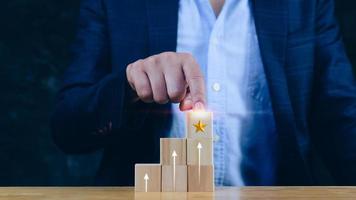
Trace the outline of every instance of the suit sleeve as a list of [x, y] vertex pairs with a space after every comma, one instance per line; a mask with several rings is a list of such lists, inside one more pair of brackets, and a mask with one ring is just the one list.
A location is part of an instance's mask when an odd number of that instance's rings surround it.
[[317, 140], [322, 148], [323, 156], [337, 185], [356, 185], [356, 89], [355, 76], [350, 63], [346, 55], [338, 27], [337, 23], [334, 17], [334, 0], [319, 0], [317, 9], [316, 28], [317, 33], [316, 42], [316, 51], [317, 81], [315, 90], [318, 94], [315, 106], [319, 114], [316, 116], [319, 127]]
[[124, 122], [126, 96], [128, 89], [124, 70], [114, 73], [111, 67], [109, 49], [107, 28], [105, 22], [105, 12], [101, 0], [83, 0], [80, 8], [79, 27], [76, 39], [72, 48], [72, 62], [64, 76], [63, 85], [59, 93], [51, 123], [52, 133], [55, 142], [64, 152], [71, 153], [83, 153], [93, 151], [101, 148], [109, 142], [113, 137], [112, 133], [117, 131], [112, 131], [122, 129]]

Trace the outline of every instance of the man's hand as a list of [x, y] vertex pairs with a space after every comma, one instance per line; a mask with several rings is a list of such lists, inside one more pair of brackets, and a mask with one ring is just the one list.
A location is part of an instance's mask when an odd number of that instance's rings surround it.
[[142, 60], [139, 60], [129, 65], [126, 70], [128, 81], [133, 90], [135, 90], [139, 99], [148, 103], [155, 102], [160, 104], [164, 104], [169, 102], [180, 103], [180, 110], [199, 109], [204, 109], [205, 101], [205, 89], [204, 80], [199, 66], [191, 54], [185, 53], [165, 52], [160, 54], [152, 56]]

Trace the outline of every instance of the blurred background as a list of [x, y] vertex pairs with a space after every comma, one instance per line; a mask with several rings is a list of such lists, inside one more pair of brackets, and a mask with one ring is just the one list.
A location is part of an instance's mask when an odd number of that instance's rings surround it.
[[[0, 144], [0, 186], [43, 185], [91, 185], [100, 159], [100, 153], [82, 156], [66, 156], [52, 143], [49, 128], [49, 120], [60, 81], [61, 76], [68, 64], [69, 58], [68, 49], [74, 37], [76, 26], [79, 4], [80, 0], [1, 0], [0, 5]], [[356, 1], [344, 0], [336, 0], [336, 12], [341, 28], [348, 54], [354, 67], [356, 65]]]

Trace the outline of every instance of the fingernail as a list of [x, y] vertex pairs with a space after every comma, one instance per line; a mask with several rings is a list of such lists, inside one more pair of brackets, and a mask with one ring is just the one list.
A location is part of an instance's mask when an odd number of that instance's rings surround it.
[[194, 110], [204, 110], [204, 104], [200, 102], [196, 102], [198, 103], [195, 103], [194, 108]]

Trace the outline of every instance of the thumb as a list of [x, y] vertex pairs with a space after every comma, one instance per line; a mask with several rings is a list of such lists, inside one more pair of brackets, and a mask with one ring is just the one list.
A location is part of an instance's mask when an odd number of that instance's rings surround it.
[[186, 94], [186, 95], [180, 103], [179, 107], [181, 111], [185, 111], [193, 109], [193, 102], [191, 94], [188, 90]]

